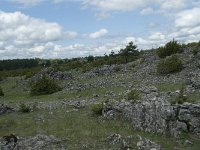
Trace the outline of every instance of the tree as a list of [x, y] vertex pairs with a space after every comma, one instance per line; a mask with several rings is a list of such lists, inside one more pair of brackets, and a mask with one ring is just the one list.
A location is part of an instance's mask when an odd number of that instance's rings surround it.
[[90, 55], [87, 57], [87, 61], [90, 62], [94, 61], [94, 56]]
[[113, 49], [109, 55], [110, 57], [114, 57], [115, 55], [114, 51], [113, 52]]
[[130, 42], [129, 42], [127, 46], [123, 49], [120, 50], [119, 54], [123, 56], [124, 56], [126, 64], [128, 61], [128, 57], [131, 56], [138, 56], [139, 55], [139, 51], [137, 49], [137, 45], [134, 45], [132, 41]]

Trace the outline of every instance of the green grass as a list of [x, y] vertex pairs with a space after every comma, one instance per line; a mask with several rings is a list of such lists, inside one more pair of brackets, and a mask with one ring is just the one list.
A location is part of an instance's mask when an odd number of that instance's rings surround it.
[[[80, 149], [81, 145], [85, 144], [91, 146], [87, 149], [103, 149], [113, 147], [109, 143], [105, 141], [108, 136], [114, 133], [121, 134], [124, 138], [131, 135], [135, 136], [139, 134], [143, 137], [148, 138], [160, 144], [167, 149], [173, 149], [176, 144], [175, 139], [165, 136], [141, 132], [133, 130], [130, 123], [119, 118], [116, 120], [112, 120], [102, 121], [97, 117], [93, 115], [91, 111], [87, 108], [81, 109], [78, 111], [73, 111], [73, 108], [67, 106], [66, 108], [54, 110], [52, 115], [48, 111], [40, 110], [34, 112], [26, 114], [22, 113], [14, 113], [8, 114], [1, 116], [0, 125], [0, 136], [7, 135], [11, 133], [14, 133], [19, 136], [27, 136], [39, 134], [53, 135], [57, 137], [63, 138], [67, 140], [66, 146], [70, 149]], [[136, 141], [133, 139], [131, 142], [132, 146], [135, 147]], [[192, 139], [196, 146], [199, 141], [195, 139]], [[35, 118], [44, 118], [44, 120], [38, 120]]]
[[175, 92], [176, 90], [180, 90], [181, 86], [182, 88], [183, 83], [179, 82], [181, 83], [165, 83], [157, 84], [158, 91], [159, 89], [161, 93], [162, 92], [170, 92], [168, 91]]
[[197, 92], [194, 92], [188, 95], [188, 100], [191, 102], [195, 102], [200, 101], [200, 92], [196, 91]]
[[[37, 134], [41, 134], [52, 135], [62, 138], [67, 139], [66, 143], [62, 143], [69, 149], [75, 150], [84, 149], [80, 146], [84, 144], [88, 145], [87, 149], [91, 150], [96, 149], [106, 149], [112, 148], [114, 147], [105, 141], [108, 136], [114, 133], [120, 134], [124, 137], [128, 136], [133, 135], [135, 136], [139, 134], [143, 137], [148, 138], [162, 145], [166, 149], [172, 149], [176, 146], [177, 148], [176, 140], [170, 137], [155, 134], [151, 134], [137, 131], [133, 130], [131, 123], [126, 121], [121, 118], [114, 120], [109, 120], [103, 121], [98, 117], [93, 114], [89, 106], [78, 111], [75, 111], [74, 108], [68, 106], [62, 108], [54, 109], [51, 114], [49, 110], [40, 109], [33, 112], [27, 113], [19, 113], [21, 112], [6, 114], [0, 116], [0, 137], [7, 134], [14, 133], [18, 136], [33, 136]], [[17, 80], [21, 80], [17, 77], [15, 78], [10, 78], [5, 82], [1, 83], [2, 88], [5, 92], [5, 97], [2, 99], [7, 103], [13, 104], [13, 106], [22, 102], [26, 103], [29, 102], [49, 102], [63, 100], [76, 100], [77, 96], [80, 96], [85, 99], [91, 99], [94, 93], [99, 95], [99, 102], [104, 100], [106, 92], [112, 91], [116, 94], [124, 92], [125, 88], [118, 86], [112, 86], [108, 85], [103, 88], [100, 87], [87, 89], [79, 92], [73, 91], [61, 91], [57, 93], [49, 95], [35, 96], [30, 96], [27, 90], [23, 90], [23, 85], [19, 84]], [[178, 89], [182, 85], [178, 83], [176, 84], [163, 84], [159, 85], [163, 91], [167, 91], [173, 89], [174, 91]], [[188, 137], [184, 137], [182, 140], [186, 139], [190, 139], [194, 142], [194, 146], [189, 148], [188, 150], [196, 149], [200, 147], [200, 142], [198, 139], [192, 138], [192, 135], [188, 135]], [[130, 141], [131, 145], [135, 148], [136, 142], [134, 139]], [[197, 94], [191, 95], [191, 97], [198, 97], [198, 92]], [[181, 149], [186, 149], [188, 148], [177, 146]], [[112, 96], [107, 98], [113, 98]]]
[[[53, 94], [48, 95], [32, 96], [30, 94], [28, 90], [29, 89], [28, 85], [26, 85], [20, 84], [20, 81], [23, 82], [23, 80], [21, 81], [19, 77], [14, 77], [16, 78], [7, 78], [9, 79], [1, 84], [1, 85], [5, 95], [3, 99], [7, 102], [13, 103], [28, 102], [47, 101], [64, 100], [68, 99], [71, 100], [75, 99], [79, 96], [82, 98], [90, 99], [93, 98], [93, 94], [97, 94], [98, 95], [102, 98], [104, 98], [105, 94], [110, 91], [112, 91], [116, 94], [123, 92], [125, 90], [124, 87], [116, 86], [112, 86], [108, 85], [104, 87], [89, 88], [78, 92], [76, 90], [68, 91], [64, 90]], [[93, 81], [93, 79], [90, 80]]]

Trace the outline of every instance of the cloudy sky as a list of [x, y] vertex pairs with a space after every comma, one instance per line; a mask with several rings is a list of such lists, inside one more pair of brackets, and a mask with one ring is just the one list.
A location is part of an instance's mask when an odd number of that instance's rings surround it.
[[160, 46], [174, 38], [181, 42], [191, 42], [200, 40], [200, 0], [0, 0], [0, 59], [27, 58], [35, 57], [44, 58], [68, 58], [92, 55], [102, 55], [106, 53], [109, 54], [111, 50], [117, 52], [129, 42], [132, 41], [137, 44], [139, 49], [145, 49]]

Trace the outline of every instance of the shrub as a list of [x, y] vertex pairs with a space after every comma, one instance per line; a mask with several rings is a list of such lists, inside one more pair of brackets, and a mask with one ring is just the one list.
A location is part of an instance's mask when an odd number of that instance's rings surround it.
[[140, 99], [140, 95], [138, 91], [137, 90], [133, 90], [129, 92], [128, 95], [128, 100], [136, 100]]
[[102, 115], [103, 105], [104, 104], [93, 104], [92, 106], [91, 104], [91, 109], [93, 113], [94, 114], [98, 115]]
[[163, 47], [159, 47], [156, 52], [157, 52], [157, 54], [160, 58], [164, 58], [173, 54], [174, 54], [182, 52], [182, 48], [180, 44], [176, 41], [173, 39], [174, 40], [169, 42]]
[[0, 96], [4, 96], [4, 93], [1, 87], [0, 88]]
[[56, 82], [52, 79], [46, 76], [42, 76], [42, 78], [37, 80], [35, 83], [31, 84], [31, 95], [44, 95], [51, 94], [57, 92], [61, 90], [61, 87], [58, 86]]
[[172, 101], [172, 104], [177, 104], [175, 103], [182, 104], [188, 100], [188, 97], [184, 95], [184, 91], [185, 87], [183, 84], [182, 87], [180, 89], [179, 95], [176, 97], [174, 101]]
[[192, 53], [195, 57], [198, 53], [198, 48], [197, 50], [196, 48], [192, 50]]
[[21, 103], [19, 107], [20, 111], [24, 113], [29, 113], [31, 110], [29, 106], [24, 104], [25, 103]]
[[26, 79], [30, 78], [34, 76], [34, 73], [29, 71], [29, 72], [26, 73], [25, 78]]
[[161, 74], [166, 74], [171, 73], [178, 72], [182, 70], [182, 61], [177, 57], [179, 56], [174, 55], [172, 56], [171, 56], [160, 61], [157, 66], [157, 72]]

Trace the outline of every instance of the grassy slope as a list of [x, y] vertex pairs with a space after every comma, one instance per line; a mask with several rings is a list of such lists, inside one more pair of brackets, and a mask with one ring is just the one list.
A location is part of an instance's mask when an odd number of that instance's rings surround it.
[[[185, 138], [191, 140], [195, 143], [193, 147], [185, 148], [187, 147], [182, 148], [176, 144], [176, 140], [170, 137], [153, 134], [149, 134], [133, 130], [130, 123], [119, 118], [116, 120], [111, 120], [103, 121], [98, 117], [93, 115], [88, 107], [81, 109], [77, 111], [72, 107], [66, 106], [61, 109], [56, 109], [51, 111], [42, 109], [27, 114], [19, 113], [13, 113], [0, 116], [0, 136], [6, 135], [12, 133], [14, 133], [19, 136], [28, 136], [32, 135], [41, 134], [54, 135], [66, 139], [66, 143], [63, 143], [70, 149], [107, 149], [113, 146], [105, 141], [106, 137], [113, 133], [118, 133], [125, 137], [132, 135], [140, 135], [143, 137], [149, 138], [156, 142], [160, 144], [167, 149], [172, 149], [175, 147], [179, 147], [179, 149], [199, 149], [200, 145], [200, 141], [196, 139], [191, 135], [183, 136], [182, 142]], [[19, 78], [8, 78], [8, 80], [0, 84], [5, 92], [5, 97], [0, 100], [10, 104], [15, 105], [21, 102], [44, 102], [57, 101], [69, 99], [76, 100], [76, 96], [78, 95], [86, 99], [90, 99], [94, 93], [100, 95], [100, 99], [105, 99], [104, 96], [107, 91], [112, 91], [117, 94], [118, 93], [123, 92], [126, 88], [115, 86], [117, 87], [97, 88], [87, 89], [78, 93], [74, 92], [62, 92], [51, 95], [44, 96], [30, 97], [26, 87], [21, 83]], [[88, 80], [80, 80], [79, 83], [94, 82], [98, 79], [93, 78]], [[134, 147], [136, 143], [133, 139], [130, 144]], [[89, 146], [86, 148], [81, 146], [85, 144]], [[165, 88], [162, 89], [166, 90]]]

